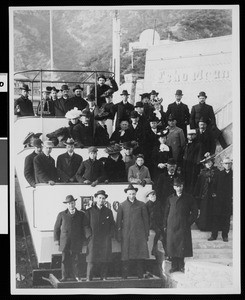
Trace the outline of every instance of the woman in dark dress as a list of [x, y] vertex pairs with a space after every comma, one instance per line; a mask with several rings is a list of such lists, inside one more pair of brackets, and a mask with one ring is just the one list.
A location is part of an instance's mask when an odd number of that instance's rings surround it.
[[110, 142], [109, 139], [109, 135], [107, 130], [107, 126], [105, 125], [108, 115], [108, 113], [102, 112], [95, 116], [95, 120], [97, 120], [97, 123], [95, 129], [94, 140], [95, 146], [108, 146]]

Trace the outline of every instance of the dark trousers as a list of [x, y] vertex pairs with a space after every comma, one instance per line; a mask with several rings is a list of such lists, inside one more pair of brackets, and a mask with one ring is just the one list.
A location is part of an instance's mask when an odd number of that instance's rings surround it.
[[88, 262], [87, 265], [87, 279], [92, 280], [94, 276], [94, 273], [95, 269], [99, 270], [100, 272], [100, 278], [102, 279], [107, 277], [108, 267], [108, 262], [98, 262], [96, 263], [92, 262]]
[[[139, 259], [135, 260], [137, 263], [137, 272], [138, 278], [143, 278], [144, 269], [143, 271], [144, 264], [144, 260], [142, 259]], [[129, 260], [125, 260], [127, 261], [122, 261], [122, 278], [125, 279], [128, 277], [128, 273], [130, 262]]]
[[230, 216], [228, 215], [217, 215], [213, 217], [212, 230], [212, 236], [215, 238], [217, 238], [219, 229], [222, 231], [222, 238], [228, 238], [228, 236], [230, 225]]
[[78, 269], [80, 254], [79, 252], [65, 251], [63, 251], [62, 254], [62, 263], [61, 267], [62, 271], [62, 277], [65, 278], [70, 278], [79, 277], [79, 267]]
[[171, 266], [172, 264], [172, 269], [179, 270], [183, 268], [184, 268], [185, 264], [184, 261], [184, 257], [172, 257], [171, 262], [172, 262]]

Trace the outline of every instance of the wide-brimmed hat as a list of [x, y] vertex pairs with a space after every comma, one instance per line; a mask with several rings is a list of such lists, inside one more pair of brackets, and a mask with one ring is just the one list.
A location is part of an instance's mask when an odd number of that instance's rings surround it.
[[174, 114], [169, 114], [168, 119], [168, 121], [172, 121], [177, 119], [176, 118]]
[[102, 79], [106, 80], [106, 78], [104, 74], [99, 74], [97, 78], [99, 80], [100, 78], [104, 78]]
[[138, 95], [141, 96], [141, 99], [146, 98], [150, 99], [150, 93], [145, 93]]
[[183, 95], [182, 90], [178, 90], [180, 89], [176, 90], [175, 96], [176, 95], [184, 96]]
[[155, 193], [156, 194], [155, 190], [151, 190], [146, 193], [146, 199], [150, 194]]
[[105, 148], [105, 152], [109, 155], [111, 155], [115, 154], [120, 153], [121, 149], [121, 146], [119, 144], [115, 144], [110, 146], [109, 146]]
[[66, 113], [65, 118], [69, 119], [73, 119], [80, 118], [81, 114], [82, 116], [82, 112], [80, 109], [79, 111], [77, 107], [74, 107], [74, 108], [70, 110]]
[[73, 89], [73, 92], [75, 92], [75, 90], [79, 89], [83, 91], [83, 89], [80, 85], [76, 85]]
[[62, 202], [65, 203], [69, 203], [73, 201], [76, 201], [78, 199], [73, 199], [75, 198], [71, 195], [69, 195], [65, 197], [67, 198]]
[[47, 147], [54, 147], [54, 146], [53, 142], [49, 140], [45, 140], [43, 143], [44, 146]]
[[23, 85], [19, 87], [21, 88], [19, 89], [27, 91], [31, 91], [31, 90], [27, 84], [21, 84]]
[[190, 134], [196, 134], [196, 129], [187, 129], [187, 135]]
[[99, 152], [98, 151], [97, 147], [94, 146], [90, 146], [88, 149], [88, 153], [94, 152], [93, 153]]
[[176, 165], [176, 160], [175, 162], [174, 158], [169, 158], [167, 162], [167, 164], [172, 165]]
[[160, 131], [158, 134], [159, 137], [164, 137], [168, 135], [169, 131], [168, 127], [167, 129]]
[[74, 145], [75, 143], [74, 139], [72, 138], [67, 138], [67, 140], [63, 143], [66, 145]]
[[204, 164], [207, 163], [209, 161], [214, 161], [215, 157], [215, 154], [211, 155], [208, 151], [206, 154], [205, 152], [203, 159], [199, 162]]
[[36, 133], [36, 134], [32, 132], [29, 132], [25, 138], [24, 139], [23, 143], [24, 145], [28, 143], [29, 143], [30, 139], [30, 138], [35, 137], [33, 138], [37, 139], [43, 134], [41, 133]]
[[128, 190], [135, 190], [137, 193], [138, 189], [139, 188], [136, 188], [131, 184], [130, 183], [126, 189], [124, 189], [124, 191], [126, 194]]
[[97, 197], [99, 195], [104, 195], [106, 199], [108, 196], [104, 190], [100, 190], [98, 191], [94, 194], [94, 197]]
[[156, 97], [159, 93], [154, 90], [153, 89], [150, 93], [150, 95], [156, 95]]
[[60, 137], [58, 136], [62, 136], [67, 137], [64, 139], [68, 139], [66, 138], [70, 137], [70, 135], [68, 127], [62, 127], [60, 128], [59, 128], [56, 130], [50, 133], [46, 134], [46, 137], [50, 139]]
[[136, 111], [131, 111], [130, 116], [130, 118], [138, 118], [139, 116], [138, 112]]
[[33, 146], [39, 148], [41, 147], [43, 143], [41, 139], [35, 139], [33, 142]]
[[130, 141], [126, 141], [128, 142], [124, 142], [122, 145], [123, 148], [125, 149], [129, 149], [134, 148], [135, 145]]
[[68, 85], [64, 84], [65, 85], [62, 85], [60, 90], [62, 91], [65, 90], [69, 90], [69, 89]]
[[135, 109], [136, 107], [140, 107], [143, 108], [144, 106], [144, 105], [141, 101], [137, 101], [135, 105]]
[[120, 95], [128, 95], [126, 96], [130, 95], [127, 90], [123, 90]]
[[197, 97], [203, 96], [203, 97], [207, 98], [207, 96], [205, 92], [203, 91], [199, 92], [199, 95]]
[[94, 119], [99, 121], [102, 120], [108, 119], [108, 117], [109, 113], [107, 112], [104, 112], [100, 113], [94, 117]]

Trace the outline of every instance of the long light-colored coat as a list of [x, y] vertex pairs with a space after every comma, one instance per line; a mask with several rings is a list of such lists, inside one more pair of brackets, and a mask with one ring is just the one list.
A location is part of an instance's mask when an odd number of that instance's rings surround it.
[[147, 211], [145, 203], [136, 199], [132, 202], [127, 199], [120, 205], [118, 210], [116, 223], [118, 232], [118, 240], [121, 241], [121, 257], [122, 261], [133, 259], [145, 259], [149, 257], [147, 242], [149, 234], [149, 220]]

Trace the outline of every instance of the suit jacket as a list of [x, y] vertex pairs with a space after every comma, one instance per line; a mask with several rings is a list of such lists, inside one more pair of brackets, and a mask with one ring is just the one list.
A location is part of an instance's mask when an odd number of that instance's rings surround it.
[[25, 160], [24, 169], [24, 175], [27, 181], [30, 185], [30, 186], [35, 187], [35, 181], [34, 164], [34, 159], [38, 154], [33, 151], [32, 153], [27, 156], [26, 156]]
[[91, 125], [85, 126], [84, 124], [80, 123], [78, 124], [77, 124], [73, 127], [73, 131], [72, 132], [74, 140], [77, 142], [77, 147], [92, 146], [93, 144], [93, 127], [92, 129]]
[[59, 176], [61, 180], [61, 182], [76, 182], [76, 173], [83, 160], [83, 158], [79, 155], [75, 153], [70, 157], [70, 156], [67, 152], [63, 154], [62, 154], [57, 157], [57, 167]]
[[134, 128], [131, 123], [129, 126], [129, 128], [131, 135], [131, 137], [133, 141], [137, 141], [139, 145], [139, 146], [143, 146], [144, 140], [144, 126], [139, 122], [137, 126]]
[[120, 102], [114, 105], [113, 109], [114, 113], [117, 113], [116, 126], [117, 128], [119, 125], [120, 119], [125, 118], [130, 119], [130, 112], [134, 110], [134, 106], [128, 102], [125, 104], [123, 104], [123, 101]]
[[76, 174], [76, 178], [78, 182], [82, 183], [86, 180], [93, 182], [97, 180], [99, 181], [97, 182], [101, 182], [105, 181], [105, 174], [104, 167], [102, 161], [95, 159], [97, 160], [93, 161], [89, 158], [89, 159], [82, 162]]
[[182, 103], [181, 101], [179, 105], [178, 106], [176, 102], [172, 102], [174, 103], [169, 104], [167, 109], [166, 116], [168, 120], [169, 115], [172, 114], [176, 117], [176, 121], [177, 121], [176, 125], [180, 128], [186, 131], [186, 125], [190, 124], [189, 123], [190, 116], [189, 109], [187, 105]]
[[44, 153], [39, 153], [34, 159], [34, 165], [35, 179], [36, 183], [46, 183], [51, 180], [56, 182], [58, 181], [58, 177], [57, 170], [55, 166], [55, 161], [51, 156], [47, 157]]
[[75, 212], [72, 216], [67, 208], [66, 210], [59, 213], [56, 220], [54, 228], [54, 241], [59, 241], [59, 251], [65, 251], [82, 252], [83, 244], [85, 240], [85, 231], [88, 226], [87, 219], [83, 211], [78, 211], [77, 208]]
[[205, 104], [207, 103], [201, 104], [200, 103], [198, 104], [193, 106], [191, 110], [190, 119], [190, 128], [193, 129], [198, 128], [198, 123], [201, 117], [205, 117], [203, 118], [207, 120], [208, 125], [212, 125], [216, 126], [215, 113], [214, 115], [213, 107], [209, 105]]
[[[21, 96], [21, 97], [15, 100], [14, 103], [14, 114], [20, 116], [34, 116], [33, 105], [31, 101], [23, 96]], [[18, 113], [16, 106], [19, 105], [20, 109], [20, 110]]]
[[183, 151], [185, 144], [185, 137], [182, 129], [176, 126], [176, 127], [172, 129], [170, 127], [170, 130], [168, 134], [166, 144], [169, 146], [171, 146], [172, 150], [173, 157], [178, 164], [180, 164], [182, 160], [183, 155]]
[[132, 141], [133, 140], [132, 133], [129, 129], [125, 130], [124, 136], [123, 134], [121, 137], [120, 133], [121, 134], [120, 130], [121, 130], [120, 128], [116, 128], [114, 132], [112, 134], [110, 138], [110, 141], [113, 141], [117, 143], [123, 143], [128, 141]]

